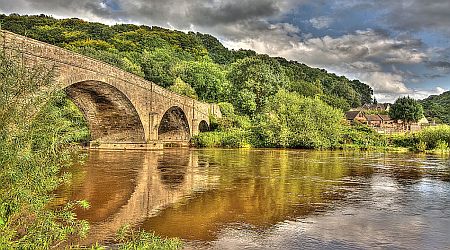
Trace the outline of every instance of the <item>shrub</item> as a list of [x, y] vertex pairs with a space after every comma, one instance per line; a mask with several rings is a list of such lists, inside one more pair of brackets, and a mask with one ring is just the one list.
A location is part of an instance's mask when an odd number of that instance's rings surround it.
[[366, 125], [360, 124], [356, 124], [353, 126], [348, 126], [344, 127], [340, 143], [343, 145], [347, 145], [352, 144], [359, 148], [363, 149], [367, 149], [370, 147], [383, 147], [387, 145], [387, 141], [385, 137]]
[[416, 134], [419, 140], [425, 142], [427, 145], [427, 149], [430, 150], [437, 148], [439, 140], [443, 146], [442, 142], [449, 143], [450, 143], [450, 126], [448, 125], [440, 125], [442, 126], [429, 127], [424, 129]]
[[448, 151], [449, 147], [447, 142], [442, 140], [438, 140], [436, 143], [436, 145], [435, 150], [442, 153]]

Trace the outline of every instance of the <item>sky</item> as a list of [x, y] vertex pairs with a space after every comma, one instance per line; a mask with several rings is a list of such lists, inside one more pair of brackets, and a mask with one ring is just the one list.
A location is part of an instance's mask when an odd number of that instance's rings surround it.
[[322, 68], [339, 75], [344, 75], [351, 79], [357, 79], [371, 86], [379, 102], [392, 102], [400, 96], [408, 95], [421, 100], [432, 94], [439, 94], [450, 89], [450, 0], [375, 0], [338, 0], [334, 1], [318, 0], [12, 0], [0, 0], [0, 13], [41, 14], [51, 15], [57, 18], [75, 17], [108, 24], [129, 23], [157, 26], [186, 31], [195, 31], [214, 35], [229, 49], [250, 49], [273, 56], [279, 56], [304, 63], [310, 66]]

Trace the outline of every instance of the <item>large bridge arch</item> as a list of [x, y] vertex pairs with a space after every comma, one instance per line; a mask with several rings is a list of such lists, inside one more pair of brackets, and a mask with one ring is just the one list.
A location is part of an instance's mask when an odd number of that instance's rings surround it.
[[109, 84], [99, 81], [89, 80], [75, 83], [65, 88], [65, 91], [70, 99], [77, 105], [84, 115], [89, 127], [91, 135], [91, 140], [101, 142], [120, 142], [141, 143], [145, 143], [145, 134], [143, 125], [139, 115], [135, 107], [127, 96], [117, 88]]

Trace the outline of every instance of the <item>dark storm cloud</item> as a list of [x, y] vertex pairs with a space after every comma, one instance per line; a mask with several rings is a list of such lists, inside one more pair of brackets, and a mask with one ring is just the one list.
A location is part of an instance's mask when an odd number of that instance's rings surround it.
[[215, 3], [202, 2], [192, 6], [188, 10], [188, 15], [193, 22], [194, 23], [200, 25], [211, 25], [236, 23], [245, 20], [251, 20], [259, 18], [268, 17], [278, 14], [280, 10], [275, 1], [271, 0], [261, 0], [257, 1], [251, 0], [243, 0], [241, 1], [236, 1], [232, 2], [222, 1]]

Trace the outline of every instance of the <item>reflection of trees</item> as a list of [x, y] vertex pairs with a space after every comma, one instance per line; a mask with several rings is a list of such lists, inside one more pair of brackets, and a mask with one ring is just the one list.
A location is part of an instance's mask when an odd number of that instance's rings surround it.
[[[144, 223], [144, 227], [169, 236], [179, 236], [196, 239], [208, 239], [212, 237], [211, 232], [216, 232], [218, 228], [229, 223], [239, 222], [265, 227], [292, 217], [298, 217], [327, 209], [333, 200], [341, 199], [344, 195], [345, 189], [335, 188], [346, 184], [340, 181], [345, 176], [360, 176], [364, 178], [373, 174], [370, 168], [355, 168], [349, 165], [339, 152], [268, 150], [218, 150], [214, 151], [200, 151], [199, 159], [206, 158], [220, 167], [211, 167], [208, 174], [220, 176], [219, 187], [196, 196], [181, 207], [169, 208], [162, 212], [158, 217], [150, 218]], [[187, 228], [176, 226], [181, 224], [190, 226]]]

